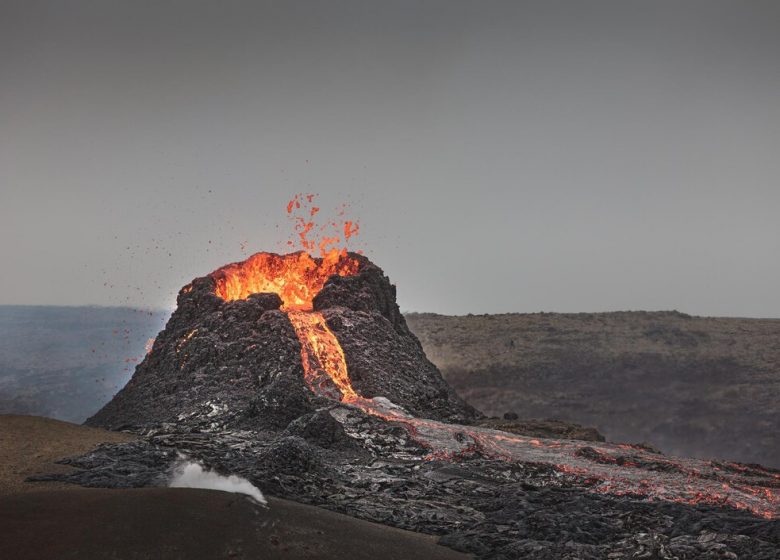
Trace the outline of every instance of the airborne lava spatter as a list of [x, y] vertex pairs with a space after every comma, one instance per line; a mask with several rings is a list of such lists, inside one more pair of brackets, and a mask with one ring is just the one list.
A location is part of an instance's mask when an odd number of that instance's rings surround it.
[[[345, 276], [357, 274], [360, 263], [347, 254], [347, 242], [359, 232], [358, 222], [348, 219], [318, 223], [315, 218], [321, 209], [313, 204], [316, 195], [300, 193], [294, 196], [287, 204], [287, 213], [294, 223], [295, 235], [287, 243], [292, 248], [300, 247], [300, 251], [283, 255], [263, 252], [254, 254], [244, 261], [223, 266], [211, 274], [216, 283], [215, 294], [227, 301], [245, 299], [253, 293], [277, 293], [283, 301], [282, 310], [312, 310], [312, 301], [329, 277], [334, 275]], [[340, 218], [344, 218], [345, 207], [338, 212]], [[316, 249], [319, 253], [319, 257], [312, 256]]]
[[293, 222], [295, 234], [287, 243], [289, 248], [298, 248], [311, 254], [318, 250], [320, 257], [325, 257], [337, 247], [346, 250], [350, 239], [359, 233], [359, 223], [350, 219], [345, 218], [347, 207], [343, 204], [337, 213], [339, 219], [322, 223], [318, 223], [315, 217], [320, 211], [320, 207], [314, 205], [315, 194], [298, 193], [287, 203], [287, 214]]
[[342, 349], [335, 336], [327, 325], [322, 314], [317, 312], [291, 311], [288, 316], [295, 330], [301, 344], [301, 355], [307, 384], [318, 394], [347, 403], [356, 401], [359, 397], [352, 387], [347, 371], [346, 362]]

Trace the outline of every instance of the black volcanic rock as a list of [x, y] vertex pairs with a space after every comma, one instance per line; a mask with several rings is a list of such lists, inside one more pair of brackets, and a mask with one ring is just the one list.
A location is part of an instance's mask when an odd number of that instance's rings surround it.
[[345, 447], [351, 447], [354, 442], [346, 433], [343, 427], [330, 413], [327, 409], [322, 409], [303, 416], [291, 421], [282, 434], [286, 436], [297, 436], [322, 448]]
[[[404, 318], [400, 312], [396, 302], [396, 288], [390, 282], [381, 269], [362, 256], [354, 255], [362, 262], [358, 274], [351, 276], [332, 276], [323, 288], [313, 299], [313, 308], [318, 311], [326, 309], [342, 307], [355, 311], [362, 311], [373, 314], [378, 313], [388, 320], [392, 326], [400, 335], [405, 336], [411, 335]], [[423, 348], [415, 336], [409, 337], [421, 348]]]
[[[138, 429], [166, 423], [185, 423], [194, 427], [278, 429], [328, 403], [311, 393], [304, 379], [300, 343], [287, 314], [279, 310], [283, 301], [275, 294], [252, 294], [245, 300], [225, 301], [215, 294], [215, 281], [211, 275], [196, 279], [180, 291], [174, 313], [128, 384], [102, 409], [85, 423], [113, 429]], [[349, 254], [361, 264], [358, 275], [346, 277], [332, 276], [314, 299], [315, 310], [321, 311], [343, 348], [351, 378], [357, 391], [368, 397], [383, 396], [421, 417], [467, 421], [480, 415], [453, 392], [426, 357], [418, 340], [408, 329], [395, 301], [395, 288], [381, 270], [362, 255]]]
[[[412, 454], [404, 431], [353, 409], [338, 406], [293, 423], [290, 429], [260, 438], [256, 433], [225, 430], [212, 434], [172, 432], [149, 436], [137, 442], [103, 445], [82, 457], [63, 461], [79, 470], [35, 477], [30, 479], [65, 481], [91, 487], [127, 488], [154, 485], [175, 465], [182, 453], [217, 471], [246, 477], [262, 491], [380, 523], [441, 536], [441, 544], [485, 558], [500, 560], [529, 558], [583, 560], [644, 558], [669, 560], [749, 558], [759, 560], [780, 559], [780, 523], [734, 509], [644, 500], [640, 496], [595, 494], [588, 491], [588, 482], [562, 473], [552, 465], [489, 460], [476, 456], [461, 462], [422, 460]], [[355, 454], [348, 454], [332, 446], [327, 435], [311, 437], [318, 429], [300, 428], [311, 421], [328, 431], [325, 415], [333, 415], [354, 441]]]
[[506, 413], [503, 419], [495, 418], [483, 418], [478, 421], [477, 425], [506, 432], [534, 437], [573, 439], [587, 441], [605, 441], [604, 437], [594, 428], [582, 426], [578, 424], [554, 419], [540, 420], [519, 420], [516, 413]]
[[342, 346], [353, 387], [365, 397], [387, 396], [392, 402], [405, 408], [416, 416], [469, 423], [480, 414], [458, 397], [442, 378], [438, 370], [426, 357], [416, 338], [395, 327], [385, 316], [375, 312], [357, 311], [341, 308], [331, 308], [323, 311], [323, 315]]
[[462, 400], [443, 379], [438, 370], [427, 358], [418, 339], [409, 330], [396, 302], [396, 289], [378, 266], [363, 258], [359, 273], [354, 276], [332, 276], [313, 300], [315, 310], [322, 312], [330, 328], [336, 336], [344, 352], [351, 381], [355, 389], [365, 397], [384, 396], [418, 416], [462, 422], [468, 422], [482, 415]]
[[88, 425], [107, 427], [112, 429], [142, 427], [171, 422], [229, 425], [269, 423], [275, 426], [282, 425], [313, 409], [305, 388], [298, 339], [286, 315], [280, 311], [281, 301], [276, 294], [266, 294], [228, 303], [213, 294], [213, 283], [208, 276], [196, 280], [179, 293], [177, 309], [155, 341], [151, 351], [137, 368], [130, 382], [102, 409], [87, 421]]
[[[216, 296], [213, 276], [198, 278], [180, 291], [178, 307], [129, 384], [88, 423], [115, 428], [127, 427], [142, 434], [138, 441], [102, 446], [85, 455], [66, 460], [76, 471], [36, 476], [34, 480], [62, 480], [87, 486], [118, 487], [160, 485], [183, 456], [217, 472], [245, 477], [262, 491], [380, 523], [442, 536], [442, 544], [486, 558], [515, 559], [732, 558], [777, 559], [780, 546], [777, 493], [780, 489], [780, 472], [756, 466], [697, 461], [663, 456], [638, 446], [602, 443], [599, 433], [564, 423], [484, 418], [449, 389], [408, 328], [395, 303], [395, 289], [379, 268], [355, 254], [361, 265], [353, 277], [331, 277], [312, 302], [343, 349], [352, 388], [362, 395], [340, 402], [315, 395], [306, 383], [297, 331], [273, 294], [252, 295], [242, 301], [227, 302]], [[311, 336], [305, 349], [329, 348], [311, 343], [333, 339]], [[309, 333], [326, 334], [319, 317]], [[310, 316], [293, 316], [299, 329]]]

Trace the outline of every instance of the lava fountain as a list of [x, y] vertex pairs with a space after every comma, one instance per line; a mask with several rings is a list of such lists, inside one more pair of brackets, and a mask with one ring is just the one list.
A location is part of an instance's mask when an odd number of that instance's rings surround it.
[[262, 252], [253, 255], [243, 262], [229, 264], [210, 274], [215, 282], [215, 294], [226, 301], [245, 299], [250, 295], [256, 293], [276, 293], [282, 298], [284, 311], [301, 310], [311, 310], [313, 297], [320, 291], [329, 277], [354, 275], [359, 269], [359, 262], [344, 250], [332, 248], [322, 258], [315, 258], [303, 251], [282, 255]]

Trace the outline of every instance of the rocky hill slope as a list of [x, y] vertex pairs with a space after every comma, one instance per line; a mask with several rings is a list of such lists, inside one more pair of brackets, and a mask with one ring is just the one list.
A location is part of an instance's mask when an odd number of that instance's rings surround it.
[[406, 314], [408, 324], [421, 341], [429, 358], [438, 366], [447, 380], [467, 401], [491, 416], [513, 411], [523, 418], [558, 418], [595, 427], [612, 441], [648, 442], [668, 453], [706, 458], [715, 457], [780, 466], [780, 336], [780, 319], [697, 318], [676, 312], [619, 312], [609, 313], [554, 314], [550, 313], [453, 316], [429, 314]]

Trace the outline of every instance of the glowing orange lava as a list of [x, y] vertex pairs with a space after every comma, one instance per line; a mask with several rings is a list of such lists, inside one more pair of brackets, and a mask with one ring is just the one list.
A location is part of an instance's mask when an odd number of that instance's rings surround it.
[[335, 336], [327, 325], [321, 313], [296, 311], [287, 314], [295, 330], [301, 344], [301, 354], [306, 382], [316, 393], [348, 403], [357, 401], [359, 397], [352, 387], [347, 370], [346, 361], [341, 347]]
[[[295, 195], [287, 204], [286, 211], [294, 225], [295, 234], [288, 244], [291, 248], [300, 247], [301, 251], [283, 255], [262, 252], [253, 255], [244, 261], [227, 265], [210, 274], [215, 281], [215, 294], [227, 301], [245, 299], [253, 293], [277, 293], [283, 301], [282, 309], [287, 311], [312, 309], [314, 296], [321, 290], [328, 278], [334, 275], [345, 276], [357, 274], [360, 262], [347, 254], [347, 242], [359, 233], [359, 223], [345, 218], [346, 205], [342, 205], [338, 215], [343, 221], [327, 221], [321, 224], [314, 221], [321, 209], [313, 204], [317, 194], [300, 193]], [[316, 250], [319, 254], [319, 258], [311, 257]]]
[[345, 249], [349, 241], [359, 233], [359, 223], [346, 218], [347, 204], [342, 205], [337, 214], [338, 219], [322, 222], [318, 222], [315, 218], [320, 211], [320, 207], [314, 205], [315, 194], [298, 193], [287, 203], [287, 213], [294, 225], [295, 234], [286, 244], [292, 248], [298, 247], [306, 252], [314, 253], [316, 249], [323, 258], [336, 247], [343, 246]]
[[283, 301], [282, 310], [312, 310], [312, 300], [321, 289], [329, 277], [334, 275], [345, 276], [357, 274], [360, 265], [358, 261], [347, 254], [345, 250], [331, 249], [322, 259], [314, 258], [305, 252], [300, 252], [283, 255], [268, 253], [258, 253], [241, 262], [229, 264], [211, 274], [216, 283], [215, 294], [227, 301], [243, 299], [254, 293], [277, 293]]

